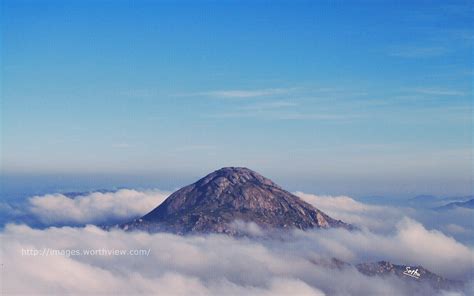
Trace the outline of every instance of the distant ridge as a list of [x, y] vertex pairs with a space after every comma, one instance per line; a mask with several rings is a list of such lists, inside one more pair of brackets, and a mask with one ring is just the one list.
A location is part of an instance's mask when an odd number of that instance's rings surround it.
[[436, 210], [449, 210], [459, 208], [463, 208], [474, 209], [474, 199], [470, 199], [470, 200], [462, 202], [463, 201], [458, 202], [454, 202], [447, 204], [443, 206], [437, 207]]

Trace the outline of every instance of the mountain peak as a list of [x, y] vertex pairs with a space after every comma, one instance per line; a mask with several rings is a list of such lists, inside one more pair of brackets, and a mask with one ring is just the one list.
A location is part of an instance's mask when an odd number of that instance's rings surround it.
[[196, 182], [197, 185], [202, 186], [213, 182], [215, 184], [221, 187], [234, 186], [238, 184], [244, 184], [247, 182], [252, 182], [259, 183], [264, 185], [278, 187], [278, 186], [269, 179], [266, 178], [254, 171], [245, 167], [225, 167], [211, 173], [203, 178]]
[[246, 167], [224, 167], [220, 169], [215, 171], [215, 173], [216, 173], [235, 172], [236, 173], [257, 173]]
[[227, 233], [232, 235], [239, 234], [240, 230], [235, 228], [236, 222], [253, 223], [264, 229], [286, 229], [295, 228], [300, 229], [342, 227], [350, 229], [353, 227], [339, 220], [334, 219], [280, 187], [273, 182], [254, 171], [243, 167], [225, 167], [211, 173], [194, 183], [184, 187], [170, 195], [163, 203], [141, 218], [121, 226], [127, 229], [141, 229], [149, 231], [169, 231], [178, 233], [203, 232]]

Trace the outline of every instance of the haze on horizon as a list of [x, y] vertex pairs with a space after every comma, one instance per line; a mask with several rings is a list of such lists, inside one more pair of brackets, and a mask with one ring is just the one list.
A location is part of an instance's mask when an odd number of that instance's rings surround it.
[[472, 194], [473, 174], [472, 152], [473, 6], [470, 1], [432, 1], [424, 3], [378, 3], [371, 0], [370, 5], [280, 1], [271, 6], [263, 2], [229, 2], [224, 5], [212, 2], [116, 2], [44, 1], [38, 2], [5, 0], [2, 6], [2, 78], [1, 151], [2, 175], [38, 182], [73, 179], [104, 184], [157, 186], [167, 190], [188, 184], [216, 169], [228, 166], [245, 166], [257, 171], [290, 189], [332, 194], [367, 195], [413, 195], [422, 194], [455, 195]]

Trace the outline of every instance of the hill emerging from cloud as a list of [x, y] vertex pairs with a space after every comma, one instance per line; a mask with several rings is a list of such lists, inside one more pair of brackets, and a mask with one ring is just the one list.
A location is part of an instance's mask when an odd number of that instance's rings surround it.
[[191, 185], [185, 186], [168, 197], [163, 203], [141, 218], [120, 226], [125, 229], [138, 229], [152, 232], [161, 231], [169, 231], [182, 234], [191, 232], [206, 233], [224, 233], [234, 235], [253, 229], [241, 229], [239, 222], [250, 223], [264, 229], [295, 229], [328, 228], [339, 227], [353, 230], [353, 226], [333, 218], [259, 174], [247, 168], [233, 167], [226, 167], [209, 174]]

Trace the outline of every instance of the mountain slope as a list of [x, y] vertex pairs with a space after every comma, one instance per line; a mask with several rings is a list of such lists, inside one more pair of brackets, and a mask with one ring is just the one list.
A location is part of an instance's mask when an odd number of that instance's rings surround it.
[[270, 180], [247, 168], [227, 167], [216, 171], [206, 176], [195, 183], [182, 188], [171, 195], [159, 206], [141, 218], [121, 226], [125, 229], [140, 229], [150, 231], [169, 231], [182, 234], [191, 232], [239, 234], [243, 231], [235, 221], [254, 223], [264, 229], [289, 229], [293, 228], [302, 229], [340, 227], [352, 229], [352, 226], [341, 221], [334, 219], [278, 186]]
[[470, 199], [470, 200], [463, 202], [453, 202], [440, 207], [437, 207], [436, 210], [450, 210], [458, 208], [463, 208], [474, 209], [474, 199]]
[[393, 275], [405, 280], [412, 281], [416, 281], [429, 284], [436, 289], [445, 289], [449, 290], [459, 288], [464, 284], [460, 281], [446, 279], [420, 266], [411, 267], [403, 265], [398, 265], [385, 261], [378, 261], [380, 262], [362, 263], [356, 265], [357, 270], [362, 273], [369, 276], [378, 276], [383, 277]]

